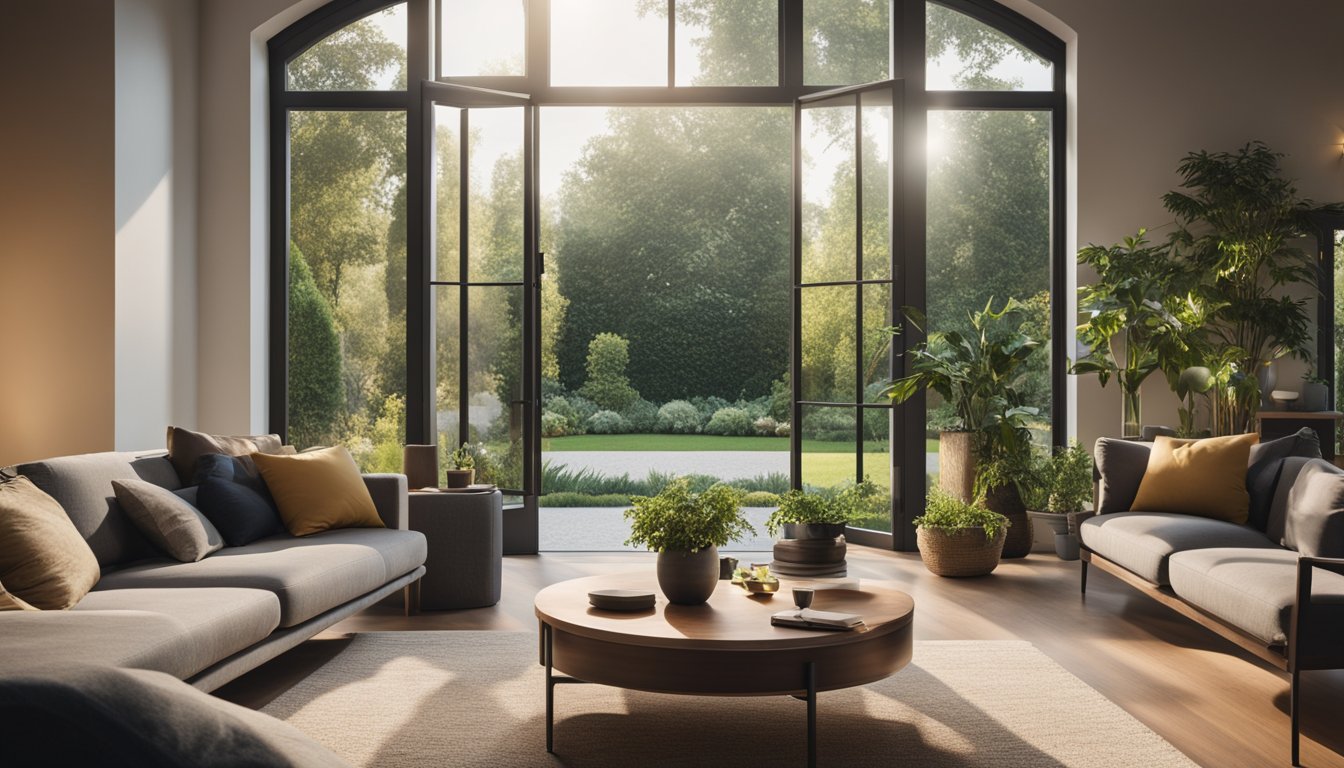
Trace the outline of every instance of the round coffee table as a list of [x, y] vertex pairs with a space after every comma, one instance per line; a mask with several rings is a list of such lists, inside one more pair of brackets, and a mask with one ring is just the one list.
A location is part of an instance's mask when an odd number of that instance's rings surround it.
[[[784, 580], [776, 598], [749, 597], [741, 588], [721, 580], [708, 603], [698, 606], [670, 605], [658, 590], [655, 575], [650, 571], [576, 579], [549, 586], [536, 595], [535, 611], [540, 623], [540, 661], [546, 668], [547, 752], [553, 751], [554, 686], [563, 683], [593, 683], [637, 690], [674, 694], [752, 696], [790, 695], [806, 699], [808, 765], [815, 765], [816, 693], [867, 684], [892, 675], [909, 663], [912, 651], [913, 599], [890, 583], [863, 581], [861, 590], [818, 589], [811, 607], [816, 610], [852, 613], [862, 616], [866, 625], [852, 631], [814, 631], [770, 625], [771, 614], [793, 608], [790, 586], [806, 586], [807, 582]], [[629, 614], [590, 607], [587, 595], [590, 591], [615, 588], [652, 590], [658, 596], [655, 608]]]

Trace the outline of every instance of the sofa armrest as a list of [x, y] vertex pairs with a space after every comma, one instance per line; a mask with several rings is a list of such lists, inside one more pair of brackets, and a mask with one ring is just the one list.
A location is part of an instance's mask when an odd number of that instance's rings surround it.
[[387, 529], [407, 530], [408, 512], [408, 482], [405, 474], [364, 474], [363, 478], [379, 515]]
[[1131, 507], [1145, 472], [1152, 444], [1129, 440], [1103, 437], [1097, 440], [1094, 451], [1095, 473], [1098, 482], [1094, 502], [1094, 508], [1098, 514], [1108, 514], [1116, 512], [1128, 511]]
[[1333, 618], [1323, 615], [1318, 618], [1319, 606], [1314, 607], [1311, 599], [1313, 571], [1317, 568], [1344, 576], [1344, 558], [1305, 557], [1298, 558], [1296, 598], [1293, 605], [1291, 619], [1291, 634], [1289, 650], [1289, 670], [1318, 669], [1332, 669], [1344, 666], [1344, 648], [1339, 641], [1339, 624], [1337, 611]]

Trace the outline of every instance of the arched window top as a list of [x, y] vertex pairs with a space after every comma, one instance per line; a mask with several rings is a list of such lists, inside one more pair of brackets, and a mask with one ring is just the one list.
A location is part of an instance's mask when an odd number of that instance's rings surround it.
[[971, 16], [931, 1], [926, 8], [926, 89], [933, 90], [1007, 91], [1049, 91], [1053, 89], [1053, 64], [1007, 34]]
[[407, 3], [400, 3], [377, 11], [344, 26], [318, 41], [291, 60], [286, 67], [286, 89], [292, 91], [372, 91], [405, 90], [407, 86]]

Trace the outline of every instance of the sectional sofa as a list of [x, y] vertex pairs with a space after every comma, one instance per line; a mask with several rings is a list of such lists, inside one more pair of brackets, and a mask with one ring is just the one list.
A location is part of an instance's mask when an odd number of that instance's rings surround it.
[[183, 483], [164, 452], [115, 452], [63, 457], [21, 465], [15, 469], [60, 503], [97, 558], [102, 573], [95, 589], [70, 611], [0, 611], [0, 676], [71, 662], [164, 672], [207, 692], [262, 664], [348, 616], [417, 582], [425, 571], [426, 543], [423, 534], [407, 530], [407, 481], [404, 475], [364, 475], [364, 480], [385, 527], [332, 530], [299, 538], [283, 533], [240, 547], [226, 547], [197, 562], [184, 563], [162, 557], [116, 505], [112, 480], [143, 479], [177, 492]]

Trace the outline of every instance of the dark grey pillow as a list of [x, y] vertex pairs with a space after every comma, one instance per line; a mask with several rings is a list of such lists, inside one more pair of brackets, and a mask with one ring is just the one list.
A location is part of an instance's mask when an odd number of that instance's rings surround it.
[[1247, 525], [1262, 531], [1266, 531], [1277, 484], [1284, 460], [1289, 457], [1322, 458], [1318, 434], [1312, 428], [1304, 427], [1294, 434], [1252, 446], [1249, 457], [1246, 484], [1250, 498], [1249, 513]]
[[1282, 544], [1304, 556], [1337, 558], [1344, 557], [1344, 471], [1323, 460], [1307, 461], [1298, 474], [1289, 493]]
[[122, 766], [142, 768], [177, 766], [256, 766], [270, 768], [348, 766], [342, 759], [284, 722], [211, 696], [164, 673], [74, 663], [0, 677], [0, 744], [4, 745], [2, 762], [6, 767], [72, 765]]
[[231, 547], [243, 546], [257, 540], [282, 531], [282, 522], [277, 512], [263, 497], [245, 485], [220, 478], [210, 477], [203, 480], [198, 487], [197, 497], [199, 510], [211, 521], [222, 536], [226, 544]]
[[1099, 475], [1099, 485], [1097, 507], [1097, 514], [1108, 514], [1130, 510], [1145, 472], [1151, 451], [1151, 443], [1104, 437], [1097, 440], [1094, 455], [1096, 470]]

